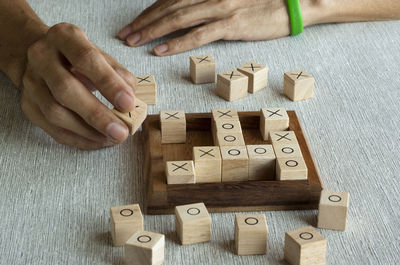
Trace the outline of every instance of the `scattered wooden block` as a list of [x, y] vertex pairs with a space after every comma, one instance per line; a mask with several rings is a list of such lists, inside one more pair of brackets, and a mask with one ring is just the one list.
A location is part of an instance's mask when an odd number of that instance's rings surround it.
[[283, 92], [287, 97], [293, 101], [296, 101], [313, 97], [314, 92], [314, 77], [310, 74], [303, 70], [297, 70], [299, 71], [288, 72], [284, 74], [284, 87]]
[[192, 82], [196, 84], [207, 83], [214, 83], [215, 81], [216, 69], [216, 65], [215, 61], [211, 55], [201, 55], [199, 56], [191, 56], [190, 59], [190, 73]]
[[266, 254], [267, 252], [268, 229], [265, 216], [264, 214], [237, 214], [235, 217], [235, 243], [236, 251], [237, 255], [249, 255]]
[[126, 243], [124, 247], [124, 265], [159, 265], [163, 264], [164, 260], [165, 246], [165, 236], [161, 234], [145, 231], [138, 231], [132, 235]]
[[288, 129], [289, 127], [289, 118], [288, 116], [285, 108], [263, 108], [262, 110], [261, 108], [260, 123], [260, 130], [264, 141], [267, 141], [269, 137], [269, 133], [272, 131], [283, 131]]
[[274, 132], [270, 132], [270, 139], [273, 145], [274, 144], [293, 144], [298, 143], [296, 136], [294, 132], [295, 131], [272, 131]]
[[244, 138], [242, 132], [225, 133], [221, 133], [217, 132], [216, 135], [216, 142], [215, 144], [219, 146], [244, 146], [245, 144]]
[[288, 232], [286, 232], [285, 237], [284, 257], [287, 262], [291, 265], [321, 265], [325, 264], [326, 260], [326, 254], [327, 240], [311, 226]]
[[332, 191], [322, 190], [319, 204], [318, 221], [317, 227], [320, 228], [345, 231], [346, 227], [347, 214], [349, 205], [349, 193], [345, 192], [338, 192]]
[[267, 85], [268, 68], [262, 65], [255, 62], [248, 62], [242, 66], [238, 68], [238, 71], [245, 75], [249, 78], [248, 81], [248, 92], [253, 93], [254, 93], [266, 87]]
[[138, 130], [145, 119], [147, 115], [147, 104], [140, 100], [140, 99], [136, 98], [135, 102], [136, 106], [134, 110], [130, 112], [126, 113], [122, 113], [115, 109], [111, 111], [119, 118], [128, 126], [130, 134], [132, 135]]
[[186, 184], [195, 183], [196, 181], [193, 161], [170, 161], [166, 162], [166, 170], [167, 184]]
[[179, 239], [182, 245], [194, 244], [199, 243], [210, 241], [211, 237], [211, 218], [204, 204], [205, 203], [197, 203], [193, 204], [178, 206], [175, 207], [176, 223], [176, 228]]
[[244, 146], [221, 146], [222, 168], [222, 182], [233, 181], [247, 181], [249, 172], [248, 171], [248, 164], [249, 160], [246, 147]]
[[249, 159], [249, 180], [275, 180], [275, 171], [276, 157], [272, 145], [246, 145]]
[[160, 111], [161, 134], [162, 138], [162, 144], [169, 143], [186, 143], [186, 121], [185, 114], [183, 110], [171, 110], [169, 111]]
[[140, 206], [137, 204], [130, 205], [111, 207], [110, 212], [110, 232], [112, 237], [113, 245], [116, 246], [120, 246], [124, 245], [127, 240], [138, 230], [143, 230], [143, 216], [141, 212]]
[[134, 90], [136, 98], [138, 98], [147, 104], [156, 104], [156, 94], [157, 96], [156, 87], [156, 83], [153, 75], [145, 75], [143, 76], [136, 76], [137, 81], [137, 85], [135, 89]]
[[196, 175], [196, 183], [208, 183], [221, 182], [221, 174], [222, 160], [219, 146], [202, 146], [200, 147], [193, 147], [193, 154], [194, 164]]
[[285, 158], [298, 157], [302, 157], [302, 153], [300, 149], [300, 147], [298, 143], [288, 144], [281, 144], [273, 143], [273, 147], [275, 152], [276, 158]]
[[236, 70], [233, 70], [228, 72], [222, 73], [217, 75], [217, 84], [216, 93], [221, 97], [228, 101], [232, 101], [248, 96], [248, 76], [244, 75]]
[[303, 158], [301, 157], [292, 157], [290, 158], [277, 158], [276, 169], [276, 174], [277, 180], [307, 180], [308, 174], [308, 172], [307, 167]]

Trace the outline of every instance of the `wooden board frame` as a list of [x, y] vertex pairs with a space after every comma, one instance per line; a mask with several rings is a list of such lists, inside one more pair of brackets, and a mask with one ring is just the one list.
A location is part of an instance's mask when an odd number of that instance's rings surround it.
[[[145, 213], [150, 214], [173, 214], [175, 206], [180, 205], [200, 202], [204, 202], [210, 212], [224, 212], [272, 210], [316, 209], [318, 205], [320, 194], [323, 187], [322, 182], [311, 154], [297, 116], [294, 111], [287, 111], [290, 120], [289, 129], [295, 132], [305, 161], [308, 168], [308, 180], [274, 181], [250, 181], [167, 185], [164, 168], [166, 161], [182, 160], [192, 160], [192, 146], [213, 146], [211, 127], [211, 113], [198, 113], [186, 114], [187, 128], [187, 141], [183, 144], [161, 144], [161, 136], [159, 115], [148, 115], [143, 125], [146, 144], [145, 151], [145, 175], [147, 189], [145, 205]], [[269, 144], [262, 139], [259, 127], [260, 112], [238, 112], [246, 144]]]

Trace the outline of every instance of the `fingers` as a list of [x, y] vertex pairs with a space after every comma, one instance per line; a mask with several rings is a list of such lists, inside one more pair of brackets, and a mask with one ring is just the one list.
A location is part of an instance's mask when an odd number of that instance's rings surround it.
[[225, 14], [217, 8], [213, 8], [213, 3], [207, 2], [187, 7], [179, 9], [159, 19], [139, 30], [136, 34], [138, 34], [142, 37], [140, 39], [128, 37], [127, 40], [127, 44], [131, 46], [138, 46], [151, 41], [158, 38], [175, 31], [193, 26], [212, 20], [214, 20]]
[[24, 96], [21, 102], [21, 107], [23, 111], [29, 120], [31, 120], [33, 124], [41, 128], [59, 143], [61, 144], [73, 146], [85, 150], [91, 150], [100, 149], [106, 146], [102, 143], [92, 141], [85, 138], [67, 130], [57, 127], [47, 122], [45, 118], [38, 107]]
[[128, 85], [114, 70], [108, 63], [97, 47], [90, 43], [83, 31], [75, 26], [68, 24], [58, 24], [50, 29], [48, 35], [50, 40], [67, 59], [76, 70], [90, 80], [93, 85], [99, 90], [102, 95], [118, 109], [123, 112], [130, 112], [134, 107], [134, 99], [133, 88]]
[[112, 57], [106, 53], [103, 52], [103, 55], [107, 61], [112, 67], [128, 84], [129, 85], [134, 88], [137, 86], [137, 80], [135, 76], [124, 67], [120, 64]]
[[211, 42], [225, 38], [225, 30], [228, 26], [229, 20], [225, 19], [201, 26], [192, 30], [188, 33], [181, 37], [176, 38], [169, 41], [163, 44], [157, 46], [153, 49], [153, 53], [158, 56], [163, 56], [175, 54], [189, 50]]

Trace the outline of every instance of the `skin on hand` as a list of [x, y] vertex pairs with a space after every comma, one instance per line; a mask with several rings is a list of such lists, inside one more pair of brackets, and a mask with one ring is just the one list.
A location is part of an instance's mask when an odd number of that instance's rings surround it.
[[125, 140], [128, 135], [128, 127], [90, 92], [96, 89], [121, 112], [128, 112], [134, 108], [135, 100], [133, 89], [136, 85], [136, 78], [110, 56], [102, 51], [88, 40], [83, 31], [74, 25], [64, 23], [60, 23], [48, 29], [47, 33], [28, 48], [26, 69], [22, 79], [22, 95], [21, 102], [22, 110], [29, 119], [60, 143], [77, 147], [83, 149], [96, 149], [117, 144]]
[[[118, 37], [130, 46], [139, 46], [178, 30], [193, 27], [188, 33], [158, 46], [153, 49], [154, 54], [160, 56], [170, 55], [186, 51], [217, 40], [264, 40], [282, 37], [290, 34], [289, 18], [285, 0], [205, 0], [160, 0], [146, 9], [130, 24], [126, 26], [118, 33]], [[315, 11], [315, 1], [302, 1], [303, 14], [305, 18], [304, 25], [312, 24], [311, 18], [316, 18]]]

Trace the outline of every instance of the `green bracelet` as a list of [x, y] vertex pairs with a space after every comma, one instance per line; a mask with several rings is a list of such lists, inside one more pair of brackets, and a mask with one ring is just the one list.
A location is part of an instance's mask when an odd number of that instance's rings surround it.
[[298, 0], [287, 0], [288, 9], [290, 18], [291, 30], [291, 35], [296, 35], [302, 33], [303, 29], [303, 20], [301, 10], [300, 1]]

